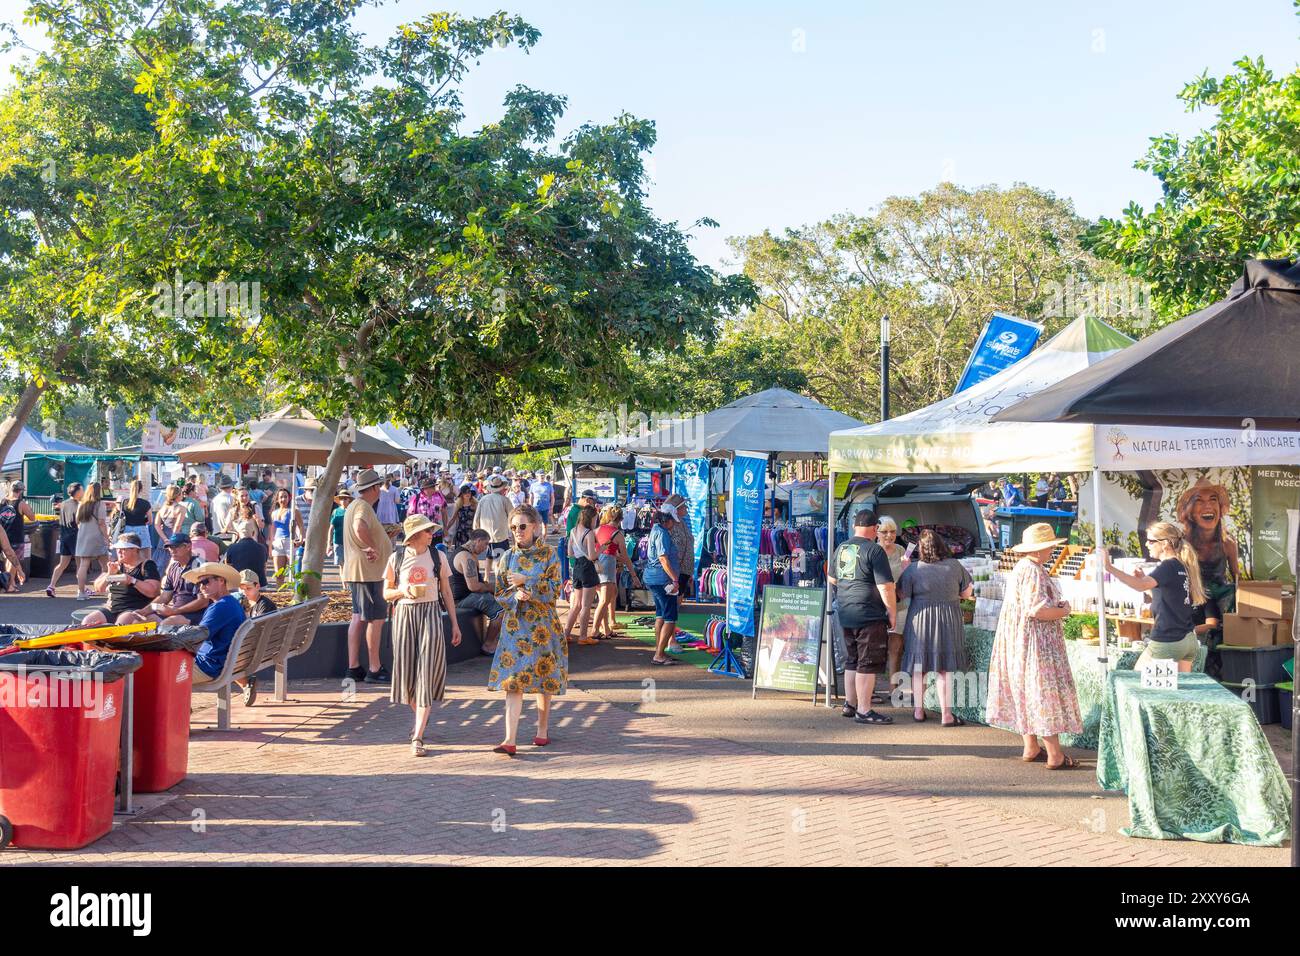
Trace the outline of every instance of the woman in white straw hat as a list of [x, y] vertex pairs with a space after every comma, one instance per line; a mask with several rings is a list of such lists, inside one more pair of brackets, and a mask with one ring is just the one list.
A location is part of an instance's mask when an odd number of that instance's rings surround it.
[[1024, 747], [1021, 759], [1029, 763], [1046, 758], [1048, 770], [1071, 769], [1079, 764], [1061, 750], [1058, 734], [1082, 732], [1077, 694], [1065, 646], [1061, 622], [1071, 611], [1045, 566], [1055, 547], [1063, 543], [1048, 523], [1036, 523], [1025, 530], [1021, 543], [1011, 549], [1023, 556], [1007, 578], [1004, 601], [991, 654], [986, 715], [987, 723], [1022, 735]]
[[390, 700], [394, 703], [410, 705], [415, 717], [410, 743], [413, 756], [425, 756], [423, 736], [433, 704], [444, 700], [447, 668], [441, 612], [444, 607], [452, 625], [452, 645], [459, 645], [462, 639], [451, 589], [449, 564], [438, 550], [430, 547], [433, 531], [439, 526], [426, 515], [414, 513], [403, 522], [405, 544], [394, 552], [385, 566], [383, 597], [395, 605], [392, 633], [393, 649], [393, 668]]

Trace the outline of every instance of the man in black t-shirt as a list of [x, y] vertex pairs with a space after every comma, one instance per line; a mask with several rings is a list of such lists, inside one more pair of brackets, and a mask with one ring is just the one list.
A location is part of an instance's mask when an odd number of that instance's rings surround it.
[[[845, 704], [843, 715], [863, 724], [892, 724], [893, 718], [869, 708], [877, 676], [887, 671], [888, 634], [896, 622], [896, 603], [895, 586], [887, 555], [875, 541], [878, 519], [871, 509], [862, 509], [854, 517], [854, 536], [837, 547], [831, 566], [829, 580], [836, 589], [839, 621], [844, 631], [847, 654], [845, 665]], [[869, 709], [864, 712], [859, 709], [860, 705]]]
[[[266, 578], [267, 548], [253, 537], [246, 535], [239, 539], [226, 550], [223, 561], [240, 571], [251, 570], [257, 574], [261, 588], [266, 586]], [[252, 531], [249, 527], [245, 531]]]

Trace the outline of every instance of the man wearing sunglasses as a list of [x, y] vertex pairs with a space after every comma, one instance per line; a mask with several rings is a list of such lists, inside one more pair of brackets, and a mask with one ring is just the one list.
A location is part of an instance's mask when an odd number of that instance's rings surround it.
[[215, 562], [205, 562], [195, 569], [185, 572], [184, 579], [198, 586], [199, 594], [211, 602], [198, 624], [208, 629], [208, 638], [196, 652], [193, 682], [199, 684], [210, 682], [220, 675], [226, 661], [232, 639], [237, 629], [245, 620], [245, 613], [239, 600], [233, 593], [240, 581], [239, 572], [229, 565]]

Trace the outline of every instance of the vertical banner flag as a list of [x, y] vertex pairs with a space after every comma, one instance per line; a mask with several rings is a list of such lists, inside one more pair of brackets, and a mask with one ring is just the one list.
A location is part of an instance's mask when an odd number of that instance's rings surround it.
[[767, 458], [766, 454], [737, 451], [732, 461], [730, 495], [731, 536], [727, 594], [727, 626], [730, 631], [746, 636], [755, 636], [754, 612], [761, 527], [764, 511]]
[[709, 461], [703, 458], [677, 460], [673, 465], [673, 492], [682, 495], [688, 505], [687, 519], [694, 538], [694, 567], [698, 567], [701, 559], [709, 505]]
[[1027, 320], [995, 313], [989, 319], [975, 345], [954, 394], [958, 394], [969, 387], [983, 381], [1013, 365], [1031, 352], [1043, 331], [1043, 325]]

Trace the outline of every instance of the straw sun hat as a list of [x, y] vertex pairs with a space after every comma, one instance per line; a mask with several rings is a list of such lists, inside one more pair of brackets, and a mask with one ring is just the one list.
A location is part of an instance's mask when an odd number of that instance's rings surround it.
[[1027, 527], [1022, 535], [1022, 542], [1018, 545], [1013, 546], [1011, 550], [1018, 553], [1026, 554], [1046, 550], [1060, 544], [1064, 543], [1065, 539], [1057, 536], [1051, 525], [1045, 522], [1040, 522]]

